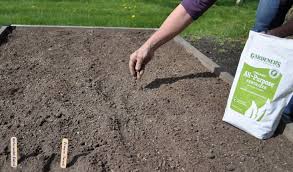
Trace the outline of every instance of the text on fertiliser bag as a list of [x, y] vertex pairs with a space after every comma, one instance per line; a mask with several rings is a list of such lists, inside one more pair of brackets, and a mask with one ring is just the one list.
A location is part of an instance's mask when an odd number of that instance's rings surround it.
[[[231, 105], [231, 109], [235, 110], [241, 114], [258, 121], [262, 120], [266, 114], [266, 108], [274, 98], [275, 94], [280, 82], [282, 75], [279, 71], [275, 69], [265, 68], [257, 68], [244, 63], [244, 65], [240, 75], [232, 101]], [[256, 54], [251, 52], [250, 58], [254, 59], [275, 67], [280, 67], [280, 62], [275, 60], [270, 59]]]
[[241, 56], [237, 69], [228, 100], [223, 120], [244, 131], [260, 139], [266, 139], [272, 136], [278, 125], [283, 111], [293, 94], [293, 40], [280, 38], [251, 31]]

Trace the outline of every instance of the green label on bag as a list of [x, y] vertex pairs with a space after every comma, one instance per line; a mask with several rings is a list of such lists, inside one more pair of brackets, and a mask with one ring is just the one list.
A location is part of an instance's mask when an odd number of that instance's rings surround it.
[[244, 63], [239, 80], [236, 87], [231, 104], [231, 109], [236, 111], [243, 115], [256, 120], [257, 121], [261, 121], [266, 114], [266, 108], [271, 102], [274, 97], [282, 76], [277, 70], [272, 69], [260, 68], [256, 68]]

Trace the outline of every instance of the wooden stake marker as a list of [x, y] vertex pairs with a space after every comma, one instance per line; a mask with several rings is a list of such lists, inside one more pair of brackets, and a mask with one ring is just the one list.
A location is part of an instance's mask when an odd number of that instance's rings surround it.
[[17, 160], [17, 138], [15, 137], [11, 137], [11, 167], [16, 168], [18, 163]]
[[68, 139], [64, 138], [62, 140], [61, 154], [61, 158], [60, 167], [62, 168], [66, 168], [67, 163], [68, 149]]

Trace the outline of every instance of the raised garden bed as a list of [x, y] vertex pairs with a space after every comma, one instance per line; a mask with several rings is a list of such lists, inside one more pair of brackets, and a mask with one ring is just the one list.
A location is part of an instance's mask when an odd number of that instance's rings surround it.
[[199, 61], [189, 54], [178, 44], [172, 41], [161, 48], [156, 54], [155, 59], [150, 63], [142, 80], [134, 81], [128, 71], [128, 58], [132, 51], [139, 47], [153, 31], [90, 29], [51, 28], [24, 28], [18, 27], [9, 37], [9, 41], [0, 47], [0, 166], [0, 171], [16, 171], [10, 167], [10, 138], [14, 136], [18, 138], [20, 156], [17, 171], [60, 171], [60, 150], [62, 138], [69, 138], [69, 158], [66, 171], [193, 171], [289, 171], [293, 169], [293, 146], [283, 135], [277, 135], [271, 139], [262, 142], [221, 121], [230, 87], [230, 86], [202, 66]]

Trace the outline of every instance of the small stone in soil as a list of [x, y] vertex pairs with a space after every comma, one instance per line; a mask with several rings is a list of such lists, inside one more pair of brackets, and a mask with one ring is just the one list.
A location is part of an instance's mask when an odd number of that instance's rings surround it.
[[139, 86], [138, 91], [143, 91], [143, 86]]
[[235, 167], [231, 164], [230, 164], [225, 168], [229, 171], [234, 171], [235, 169]]
[[193, 139], [191, 138], [186, 138], [186, 141], [191, 141]]
[[207, 153], [207, 157], [210, 159], [214, 159], [215, 157], [214, 153], [212, 152], [214, 151], [209, 151], [211, 152]]
[[63, 114], [61, 113], [63, 112], [60, 112], [56, 114], [56, 116], [57, 118], [61, 118]]

